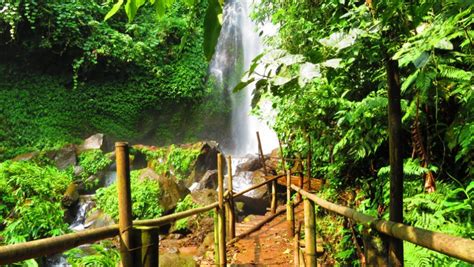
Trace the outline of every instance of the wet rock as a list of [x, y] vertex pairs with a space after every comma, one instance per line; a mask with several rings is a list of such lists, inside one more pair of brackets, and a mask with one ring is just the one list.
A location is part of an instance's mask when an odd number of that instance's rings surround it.
[[193, 184], [191, 191], [195, 191], [205, 189], [217, 189], [218, 184], [217, 180], [218, 176], [217, 170], [209, 170], [203, 175], [202, 180], [195, 184], [196, 185]]
[[73, 170], [73, 174], [75, 177], [79, 177], [84, 171], [84, 168], [82, 166], [78, 165], [74, 166]]
[[203, 189], [191, 193], [191, 197], [193, 201], [194, 202], [200, 205], [204, 206], [209, 205], [217, 201], [217, 192], [216, 190], [208, 189]]
[[[209, 141], [207, 142], [202, 142], [195, 145], [201, 146], [199, 155], [197, 158], [192, 171], [188, 178], [184, 181], [185, 186], [189, 187], [192, 183], [200, 181], [207, 171], [212, 170], [217, 170], [217, 154], [221, 153], [218, 142], [213, 141]], [[223, 169], [226, 165], [224, 160]]]
[[267, 170], [276, 173], [276, 171], [279, 167], [281, 160], [279, 149], [275, 149], [271, 151], [270, 155], [267, 155], [265, 158], [265, 164], [267, 168]]
[[192, 267], [199, 266], [192, 256], [188, 255], [184, 255], [176, 253], [165, 253], [159, 255], [159, 266], [162, 267]]
[[104, 135], [100, 133], [99, 133], [91, 136], [84, 140], [84, 142], [79, 146], [78, 147], [78, 152], [80, 153], [87, 150], [98, 149], [102, 149], [104, 146]]
[[72, 205], [76, 204], [79, 199], [78, 185], [75, 183], [71, 183], [67, 188], [62, 198], [62, 202], [63, 206], [67, 207], [71, 207]]
[[150, 168], [142, 169], [139, 179], [141, 180], [145, 179], [149, 179], [158, 182], [160, 189], [162, 193], [159, 200], [161, 206], [164, 208], [165, 212], [169, 211], [175, 208], [180, 199], [184, 198], [189, 192], [189, 190], [175, 182], [172, 178], [165, 176], [158, 175], [154, 170]]
[[14, 158], [13, 157], [13, 161], [28, 161], [33, 159], [39, 156], [39, 152], [29, 152], [31, 153], [27, 153], [19, 155]]
[[70, 144], [65, 146], [54, 153], [53, 161], [55, 162], [55, 165], [58, 169], [63, 170], [69, 167], [69, 166], [73, 166], [77, 164], [76, 148], [75, 145]]
[[240, 164], [236, 167], [236, 172], [253, 171], [255, 171], [263, 167], [263, 166], [259, 157], [254, 155], [248, 155], [248, 160]]

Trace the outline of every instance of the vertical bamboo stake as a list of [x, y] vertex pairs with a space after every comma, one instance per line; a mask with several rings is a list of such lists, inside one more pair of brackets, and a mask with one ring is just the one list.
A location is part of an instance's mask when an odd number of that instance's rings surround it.
[[312, 157], [311, 146], [311, 139], [309, 135], [308, 138], [308, 149], [306, 166], [307, 182], [306, 180], [307, 186], [306, 184], [305, 190], [310, 191], [311, 189], [311, 161]]
[[300, 265], [300, 249], [299, 244], [301, 228], [301, 221], [300, 221], [296, 230], [296, 231], [293, 242], [294, 250], [294, 265], [295, 267], [299, 267]]
[[277, 181], [275, 180], [274, 179], [271, 183], [271, 200], [270, 209], [272, 214], [275, 214], [276, 212], [277, 206], [276, 189], [277, 185]]
[[143, 267], [158, 267], [159, 263], [159, 255], [158, 251], [159, 249], [159, 245], [158, 228], [152, 227], [141, 226], [136, 228], [141, 231], [141, 262]]
[[130, 181], [129, 152], [128, 143], [124, 142], [115, 142], [116, 158], [116, 175], [119, 206], [119, 220], [120, 242], [120, 251], [122, 266], [127, 267], [132, 266], [133, 262], [132, 254], [130, 250], [133, 246], [132, 227], [133, 227], [132, 216], [131, 190]]
[[291, 175], [290, 170], [286, 171], [287, 175], [286, 179], [287, 193], [287, 204], [286, 202], [287, 208], [286, 210], [287, 214], [287, 221], [288, 237], [293, 237], [294, 235], [295, 226], [294, 215], [294, 208], [293, 204], [291, 200]]
[[222, 154], [219, 153], [218, 155], [218, 204], [219, 202], [218, 211], [218, 232], [219, 236], [218, 240], [219, 244], [219, 266], [226, 266], [226, 251], [225, 222], [225, 215], [224, 200], [223, 173], [222, 158]]
[[313, 202], [306, 197], [304, 200], [304, 212], [305, 234], [305, 246], [306, 262], [307, 266], [312, 267], [316, 267], [317, 262], [316, 259], [316, 247], [315, 224], [315, 206]]
[[266, 175], [268, 175], [267, 169], [266, 167], [265, 160], [262, 147], [261, 142], [260, 136], [258, 131], [257, 130], [256, 135], [257, 135], [258, 147], [261, 161], [263, 166], [265, 176]]
[[219, 211], [218, 208], [216, 208], [214, 214], [214, 256], [215, 264], [218, 265], [220, 261], [219, 260], [219, 241], [218, 222], [218, 215]]
[[229, 239], [231, 239], [235, 238], [235, 214], [233, 194], [233, 186], [232, 167], [232, 163], [231, 156], [228, 156], [227, 159], [228, 174], [227, 178], [228, 178], [227, 182], [228, 188], [228, 201], [226, 202], [227, 206], [226, 208], [228, 216], [227, 215], [228, 225], [228, 233]]
[[[304, 189], [304, 180], [302, 172], [299, 173], [299, 178], [300, 188]], [[299, 193], [297, 193], [297, 200], [299, 203], [302, 199], [302, 195]], [[302, 160], [301, 162], [301, 167], [302, 165]]]

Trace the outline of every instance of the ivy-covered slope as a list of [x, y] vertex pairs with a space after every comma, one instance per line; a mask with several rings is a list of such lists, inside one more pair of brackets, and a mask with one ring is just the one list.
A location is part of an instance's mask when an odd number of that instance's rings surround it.
[[[207, 62], [203, 50], [203, 22], [207, 1], [202, 1], [191, 7], [178, 0], [163, 17], [158, 17], [152, 8], [145, 5], [132, 23], [127, 23], [126, 17], [117, 15], [106, 21], [102, 20], [112, 5], [111, 1], [103, 3], [88, 0], [72, 1], [15, 1], [5, 0], [0, 17], [0, 160], [28, 150], [54, 146], [74, 141], [91, 133], [101, 132], [117, 138], [139, 141], [148, 140], [159, 143], [196, 138], [205, 127], [200, 122], [207, 116], [218, 113], [223, 104], [219, 92], [213, 92], [207, 78]], [[178, 122], [184, 119], [186, 128], [181, 134], [175, 135], [172, 131], [184, 125]]]

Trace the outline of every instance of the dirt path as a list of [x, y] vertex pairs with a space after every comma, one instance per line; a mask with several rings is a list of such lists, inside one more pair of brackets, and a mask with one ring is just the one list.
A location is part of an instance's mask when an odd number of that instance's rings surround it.
[[[293, 238], [288, 237], [287, 232], [286, 213], [282, 213], [270, 222], [266, 224], [260, 229], [252, 234], [240, 240], [231, 246], [227, 247], [227, 258], [228, 264], [233, 264], [233, 266], [293, 266]], [[236, 229], [237, 235], [241, 234], [265, 218], [265, 216], [250, 216], [251, 220], [237, 224]], [[301, 204], [295, 208], [295, 218], [299, 221], [303, 221], [303, 205]], [[212, 258], [206, 258], [201, 262], [201, 266], [212, 266], [214, 263]], [[267, 212], [266, 216], [271, 215]]]

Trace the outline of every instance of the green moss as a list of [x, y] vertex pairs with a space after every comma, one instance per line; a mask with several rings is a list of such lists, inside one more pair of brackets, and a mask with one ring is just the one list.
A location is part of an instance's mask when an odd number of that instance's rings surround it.
[[191, 168], [193, 163], [196, 160], [200, 153], [200, 148], [191, 147], [189, 148], [172, 145], [165, 148], [151, 149], [144, 147], [138, 148], [138, 150], [146, 155], [147, 161], [151, 163], [151, 167], [159, 174], [167, 175], [171, 174], [175, 176], [179, 181], [188, 177], [192, 170]]
[[[191, 195], [187, 195], [186, 197], [179, 202], [178, 202], [176, 207], [175, 212], [180, 212], [200, 207], [200, 205], [199, 205], [193, 201]], [[176, 230], [184, 230], [188, 228], [189, 227], [188, 222], [189, 222], [188, 218], [184, 218], [175, 222], [174, 226]]]
[[60, 201], [64, 192], [72, 179], [71, 173], [67, 171], [61, 171], [54, 167], [50, 166], [40, 166], [33, 162], [23, 161], [13, 162], [9, 160], [0, 164], [0, 200], [0, 223], [4, 225], [5, 229], [0, 233], [4, 238], [3, 242], [8, 243], [17, 243], [66, 233], [68, 229], [67, 224], [63, 223], [64, 212], [61, 206]]
[[[134, 219], [149, 219], [158, 217], [162, 215], [163, 209], [159, 204], [158, 200], [162, 192], [160, 190], [159, 185], [156, 181], [148, 180], [150, 179], [139, 180], [140, 171], [131, 171], [131, 187], [132, 209], [132, 214]], [[106, 188], [101, 188], [97, 190], [96, 195], [97, 200], [96, 203], [97, 207], [116, 220], [118, 219], [119, 212], [118, 210], [117, 185], [115, 183]]]

